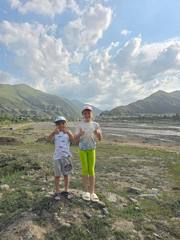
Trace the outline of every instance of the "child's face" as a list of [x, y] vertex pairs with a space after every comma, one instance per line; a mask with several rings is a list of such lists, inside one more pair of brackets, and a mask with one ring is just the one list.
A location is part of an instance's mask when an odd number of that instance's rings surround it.
[[60, 121], [56, 123], [56, 127], [61, 131], [62, 129], [63, 131], [66, 126], [66, 122], [64, 121]]
[[89, 110], [84, 110], [83, 113], [82, 113], [85, 121], [90, 121], [92, 117], [92, 112]]

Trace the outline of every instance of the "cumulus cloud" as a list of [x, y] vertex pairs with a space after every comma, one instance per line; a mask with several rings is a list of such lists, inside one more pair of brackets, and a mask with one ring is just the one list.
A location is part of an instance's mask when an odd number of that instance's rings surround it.
[[142, 44], [142, 37], [139, 36], [127, 42], [121, 48], [117, 44], [107, 48], [100, 52], [97, 50], [90, 54], [90, 68], [87, 74], [94, 82], [96, 86], [100, 87], [99, 92], [99, 97], [93, 99], [93, 96], [90, 96], [92, 101], [96, 104], [105, 104], [107, 107], [112, 108], [112, 106], [125, 104], [147, 96], [155, 91], [161, 89], [171, 91], [180, 88], [180, 64], [179, 60], [180, 48], [180, 39], [173, 39], [160, 43], [146, 44]]
[[80, 17], [75, 20], [68, 23], [64, 30], [64, 41], [70, 49], [72, 49], [77, 48], [75, 49], [89, 48], [89, 46], [95, 45], [99, 39], [101, 39], [105, 30], [108, 28], [111, 22], [112, 16], [112, 12], [111, 8], [104, 6], [100, 4], [96, 4], [87, 8], [86, 9]]
[[[97, 4], [93, 8], [91, 5], [91, 11], [84, 12], [83, 15], [67, 25], [68, 30], [70, 34], [69, 39], [56, 38], [56, 34], [51, 34], [57, 31], [58, 27], [56, 25], [46, 26], [36, 23], [32, 24], [28, 23], [16, 23], [5, 21], [0, 24], [0, 44], [2, 44], [16, 56], [16, 66], [26, 78], [26, 83], [41, 90], [65, 96], [71, 98], [76, 98], [104, 108], [111, 108], [118, 105], [123, 105], [147, 96], [155, 91], [160, 89], [165, 90], [172, 91], [180, 88], [180, 39], [178, 38], [156, 43], [144, 43], [141, 35], [131, 39], [122, 45], [118, 42], [112, 42], [107, 48], [95, 49], [91, 48], [100, 38], [111, 22], [112, 11]], [[1, 82], [5, 82], [14, 83], [19, 81], [10, 75], [1, 71], [0, 76]], [[77, 71], [71, 71], [72, 64], [76, 64]], [[100, 18], [96, 15], [98, 11], [105, 13]], [[93, 24], [94, 28], [90, 25], [92, 17], [94, 21]], [[69, 25], [79, 26], [77, 29]], [[74, 36], [72, 44], [69, 40]], [[84, 34], [89, 31], [89, 35]], [[83, 69], [81, 65], [86, 65]]]
[[11, 51], [16, 55], [16, 67], [21, 69], [22, 73], [27, 76], [27, 83], [31, 83], [31, 85], [39, 89], [44, 90], [55, 90], [58, 86], [70, 88], [74, 85], [78, 83], [78, 79], [69, 72], [69, 64], [71, 64], [73, 58], [69, 52], [67, 51], [62, 42], [61, 39], [57, 39], [52, 35], [48, 35], [49, 27], [46, 27], [40, 24], [34, 24], [24, 23], [20, 24], [4, 21], [0, 26], [1, 30], [0, 33], [0, 43], [2, 43]]
[[124, 29], [121, 31], [121, 35], [126, 36], [130, 34], [132, 32], [126, 29]]
[[53, 17], [57, 14], [60, 14], [67, 9], [69, 9], [77, 13], [79, 13], [80, 12], [79, 7], [75, 0], [29, 0], [25, 2], [24, 2], [21, 0], [9, 0], [11, 8], [16, 9], [21, 13], [24, 14], [30, 13], [29, 12], [37, 14], [42, 15]]

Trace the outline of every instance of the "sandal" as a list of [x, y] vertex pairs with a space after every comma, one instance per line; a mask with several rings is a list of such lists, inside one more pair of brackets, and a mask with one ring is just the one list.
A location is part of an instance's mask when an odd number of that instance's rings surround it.
[[99, 200], [98, 196], [94, 193], [93, 192], [90, 196], [92, 202], [99, 202]]
[[74, 194], [66, 191], [62, 191], [61, 194], [64, 198], [71, 199], [73, 198]]
[[83, 200], [90, 201], [90, 193], [88, 192], [83, 192], [82, 195]]
[[54, 200], [58, 201], [62, 198], [60, 198], [60, 193], [55, 193], [54, 196]]

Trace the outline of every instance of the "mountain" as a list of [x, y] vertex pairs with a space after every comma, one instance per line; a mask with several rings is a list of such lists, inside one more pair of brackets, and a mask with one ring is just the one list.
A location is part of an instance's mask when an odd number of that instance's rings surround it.
[[176, 113], [180, 113], [180, 91], [176, 91], [169, 93], [162, 91], [158, 91], [147, 97], [143, 99], [127, 105], [125, 106], [120, 106], [113, 109], [112, 110], [103, 112], [101, 115], [110, 115], [114, 116], [121, 115], [126, 115], [147, 114], [157, 114]]
[[4, 84], [0, 84], [0, 112], [1, 116], [20, 116], [25, 117], [30, 116], [28, 117], [47, 118], [52, 118], [58, 115], [64, 115], [68, 119], [77, 119], [80, 117], [80, 113], [78, 109], [77, 109], [66, 99], [39, 91], [27, 85], [23, 84], [14, 85]]
[[[72, 101], [72, 103], [79, 109], [80, 113], [84, 105], [86, 105], [86, 103], [82, 103], [81, 101], [74, 99], [70, 101]], [[102, 110], [90, 104], [87, 105], [90, 105], [92, 107], [93, 111], [96, 116], [99, 115], [102, 111]]]

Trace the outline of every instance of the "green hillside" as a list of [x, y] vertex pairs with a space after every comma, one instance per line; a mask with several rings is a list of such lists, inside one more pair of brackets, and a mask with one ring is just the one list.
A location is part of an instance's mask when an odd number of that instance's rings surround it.
[[130, 115], [139, 114], [171, 114], [180, 113], [180, 91], [176, 91], [169, 93], [162, 91], [158, 91], [148, 97], [125, 106], [119, 106], [115, 108], [110, 111], [106, 111], [100, 115], [122, 115], [126, 114]]
[[1, 116], [20, 116], [25, 117], [48, 118], [52, 118], [57, 115], [63, 115], [69, 119], [76, 119], [80, 117], [80, 113], [79, 113], [78, 109], [74, 108], [66, 99], [56, 96], [48, 94], [38, 90], [32, 88], [27, 85], [23, 84], [16, 85], [0, 84], [0, 112]]

